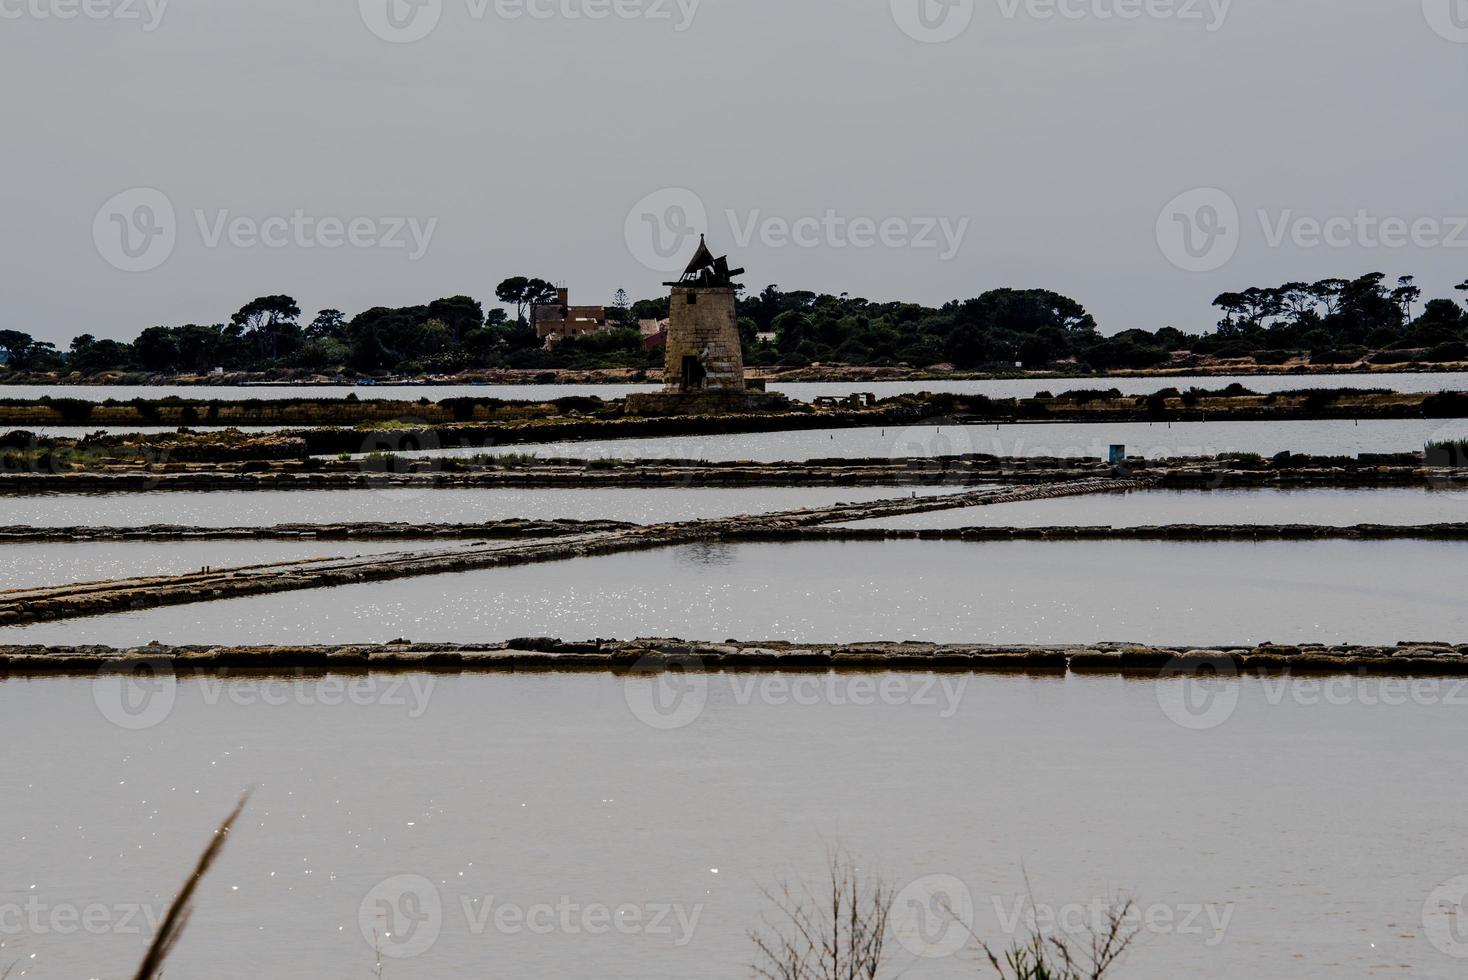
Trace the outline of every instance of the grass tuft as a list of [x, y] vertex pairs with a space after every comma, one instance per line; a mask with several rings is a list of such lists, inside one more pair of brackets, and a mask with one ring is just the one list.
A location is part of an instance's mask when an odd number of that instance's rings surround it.
[[197, 886], [219, 855], [233, 825], [245, 807], [249, 796], [247, 791], [217, 829], [213, 838], [200, 857], [192, 873], [180, 889], [162, 922], [135, 975], [135, 980], [156, 980], [162, 973], [164, 962], [180, 938], [192, 913], [192, 899]]

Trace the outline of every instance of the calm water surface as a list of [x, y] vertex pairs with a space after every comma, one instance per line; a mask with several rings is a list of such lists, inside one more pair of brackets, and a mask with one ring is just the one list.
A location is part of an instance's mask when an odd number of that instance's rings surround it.
[[[1468, 794], [1457, 774], [1468, 721], [1461, 707], [1279, 699], [1255, 680], [1241, 681], [1233, 715], [1211, 730], [1187, 730], [1168, 720], [1156, 682], [1107, 678], [947, 677], [952, 687], [925, 696], [916, 677], [871, 677], [894, 686], [884, 702], [858, 706], [835, 694], [794, 703], [775, 677], [712, 678], [704, 707], [679, 729], [649, 728], [628, 705], [647, 703], [653, 682], [590, 674], [369, 680], [352, 703], [317, 683], [183, 682], [146, 707], [150, 727], [127, 731], [103, 718], [113, 693], [82, 678], [0, 682], [0, 731], [12, 762], [0, 768], [0, 829], [9, 843], [0, 906], [9, 910], [102, 907], [104, 930], [8, 929], [1, 952], [29, 977], [124, 977], [144, 948], [131, 909], [160, 911], [243, 786], [256, 794], [197, 898], [197, 909], [168, 969], [171, 976], [295, 980], [371, 977], [375, 955], [368, 939], [386, 894], [419, 925], [388, 953], [423, 948], [415, 958], [384, 960], [386, 978], [571, 977], [653, 980], [749, 977], [746, 931], [765, 909], [759, 887], [819, 873], [826, 844], [837, 839], [899, 889], [927, 875], [950, 875], [972, 904], [974, 932], [1001, 946], [1016, 902], [1086, 905], [1125, 890], [1167, 923], [1143, 934], [1120, 975], [1135, 980], [1406, 976], [1426, 980], [1462, 977], [1462, 962], [1434, 949], [1423, 928], [1423, 905], [1438, 884], [1468, 869], [1460, 825]], [[589, 931], [578, 916], [549, 930], [475, 925], [485, 902], [524, 911], [538, 906], [682, 911], [661, 928]], [[981, 976], [971, 953], [921, 960], [895, 943], [894, 971], [915, 980], [956, 980]], [[1207, 907], [1226, 927], [1180, 924]]]
[[644, 523], [725, 517], [847, 502], [953, 493], [955, 488], [811, 487], [778, 487], [770, 488], [631, 488], [596, 490], [574, 489], [385, 489], [115, 493], [63, 495], [0, 495], [0, 523], [13, 525], [127, 527], [162, 523], [207, 527], [262, 526], [284, 523], [385, 522], [432, 523], [475, 523], [514, 518], [545, 519], [619, 520]]
[[1282, 451], [1330, 455], [1356, 455], [1363, 452], [1420, 452], [1429, 440], [1468, 437], [1468, 419], [1458, 420], [1284, 421], [1154, 423], [1055, 423], [983, 425], [917, 425], [906, 427], [877, 427], [548, 443], [405, 452], [404, 456], [466, 456], [481, 453], [528, 453], [544, 457], [587, 459], [699, 459], [713, 461], [745, 460], [763, 462], [836, 458], [901, 458], [983, 453], [1005, 456], [1054, 456], [1078, 458], [1106, 458], [1110, 444], [1124, 444], [1129, 455], [1151, 458], [1245, 452], [1273, 455]]
[[[987, 395], [991, 397], [1032, 397], [1041, 390], [1057, 394], [1076, 389], [1116, 389], [1125, 395], [1149, 394], [1167, 387], [1221, 389], [1237, 382], [1258, 393], [1319, 388], [1382, 388], [1403, 392], [1468, 390], [1468, 373], [1327, 374], [1308, 376], [1196, 376], [1169, 378], [1107, 378], [1007, 379], [954, 381], [774, 383], [769, 388], [806, 402], [820, 396], [840, 396], [856, 392], [872, 392], [882, 397], [924, 391]], [[97, 401], [171, 397], [220, 400], [274, 400], [292, 398], [344, 398], [353, 392], [361, 399], [417, 400], [424, 397], [434, 401], [462, 397], [494, 397], [508, 400], [541, 401], [570, 396], [593, 396], [609, 399], [659, 389], [659, 385], [644, 384], [496, 385], [250, 386], [39, 386], [0, 385], [0, 398], [73, 398]]]
[[1344, 526], [1368, 523], [1393, 525], [1468, 521], [1468, 491], [1434, 491], [1412, 488], [1355, 489], [1311, 488], [1294, 490], [1254, 489], [1203, 491], [1153, 490], [955, 509], [851, 523], [847, 526], [862, 528], [957, 528], [973, 526], [1106, 526], [1125, 527], [1170, 524], [1277, 524], [1300, 523]]
[[0, 543], [0, 589], [12, 589], [145, 575], [186, 573], [207, 565], [219, 568], [312, 558], [379, 554], [413, 547], [412, 543], [394, 542], [189, 541], [171, 542], [136, 541], [132, 542]]
[[0, 630], [0, 642], [86, 643], [248, 643], [495, 640], [548, 635], [570, 639], [651, 636], [832, 641], [902, 640], [1087, 643], [1108, 640], [1206, 645], [1261, 641], [1391, 643], [1403, 640], [1468, 641], [1468, 606], [1461, 599], [1468, 544], [1442, 541], [1203, 543], [1105, 541], [1101, 542], [811, 542], [776, 544], [710, 544], [188, 605]]

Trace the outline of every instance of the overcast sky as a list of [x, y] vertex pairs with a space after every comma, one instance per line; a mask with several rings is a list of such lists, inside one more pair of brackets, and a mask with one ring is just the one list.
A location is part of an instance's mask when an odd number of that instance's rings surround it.
[[1223, 290], [1377, 271], [1416, 275], [1431, 297], [1468, 278], [1467, 144], [1468, 0], [942, 0], [768, 0], [413, 0], [168, 0], [17, 0], [0, 0], [0, 78], [4, 91], [0, 325], [64, 344], [81, 332], [128, 339], [146, 325], [221, 321], [254, 295], [288, 292], [307, 310], [413, 304], [462, 292], [492, 303], [494, 284], [515, 273], [567, 281], [574, 303], [610, 302], [617, 287], [649, 297], [707, 229], [714, 249], [748, 268], [745, 283], [936, 303], [1001, 286], [1046, 286], [1084, 302], [1104, 329], [1212, 326], [1211, 298]]

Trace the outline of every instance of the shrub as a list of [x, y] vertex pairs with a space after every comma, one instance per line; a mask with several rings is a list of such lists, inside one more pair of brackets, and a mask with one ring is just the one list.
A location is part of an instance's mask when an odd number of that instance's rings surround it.
[[90, 419], [95, 403], [82, 399], [42, 397], [39, 401], [58, 412], [64, 424], [71, 425], [77, 425], [84, 424]]
[[1364, 356], [1365, 352], [1363, 348], [1344, 348], [1313, 351], [1310, 356], [1310, 364], [1352, 364], [1358, 362]]
[[553, 403], [562, 414], [568, 414], [574, 411], [588, 414], [596, 411], [604, 406], [602, 399], [594, 396], [570, 396], [555, 399]]
[[141, 398], [132, 399], [131, 404], [135, 409], [142, 420], [149, 424], [158, 424], [161, 418], [158, 406], [155, 402]]
[[1426, 461], [1429, 466], [1449, 466], [1456, 467], [1468, 465], [1468, 438], [1462, 439], [1429, 441], [1425, 447]]
[[1120, 390], [1116, 388], [1106, 390], [1086, 389], [1078, 389], [1062, 393], [1061, 398], [1074, 401], [1079, 405], [1087, 404], [1092, 401], [1116, 399], [1123, 397]]
[[1440, 392], [1429, 396], [1425, 399], [1423, 405], [1424, 415], [1429, 418], [1457, 418], [1468, 417], [1468, 393], [1458, 392]]
[[1303, 406], [1307, 411], [1317, 412], [1336, 402], [1340, 395], [1339, 391], [1322, 389], [1308, 391], [1304, 397]]
[[1430, 362], [1446, 362], [1468, 360], [1468, 343], [1457, 341], [1451, 341], [1439, 344], [1433, 347], [1422, 356], [1422, 360]]

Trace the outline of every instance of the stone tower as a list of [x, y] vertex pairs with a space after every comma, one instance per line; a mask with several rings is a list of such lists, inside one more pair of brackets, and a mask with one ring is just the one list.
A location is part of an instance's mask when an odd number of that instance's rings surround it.
[[733, 277], [743, 273], [743, 269], [729, 270], [726, 258], [715, 259], [701, 236], [698, 249], [680, 280], [664, 284], [672, 287], [664, 370], [665, 392], [741, 392], [745, 390], [741, 344], [737, 322]]
[[653, 395], [632, 395], [627, 402], [628, 410], [640, 414], [681, 414], [762, 410], [785, 407], [784, 396], [764, 393], [762, 384], [746, 385], [736, 310], [736, 285], [733, 280], [745, 270], [729, 268], [727, 258], [715, 258], [701, 235], [697, 251], [680, 279], [663, 284], [671, 287], [663, 391]]

